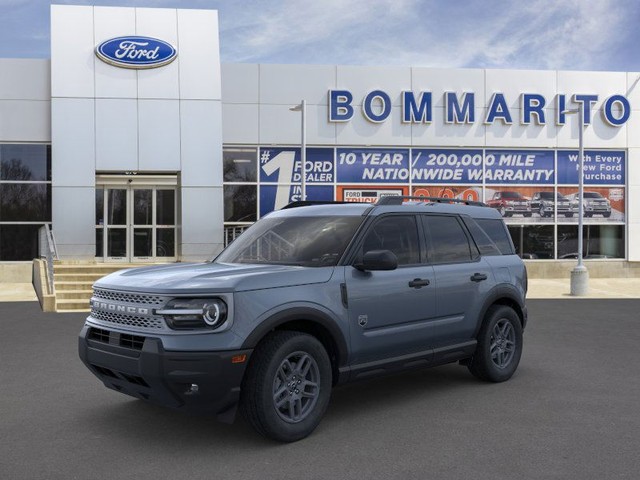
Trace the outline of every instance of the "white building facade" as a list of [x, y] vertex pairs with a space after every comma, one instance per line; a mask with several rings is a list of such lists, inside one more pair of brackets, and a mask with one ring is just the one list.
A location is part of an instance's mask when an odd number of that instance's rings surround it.
[[[373, 201], [383, 195], [445, 196], [485, 201], [503, 212], [519, 254], [531, 260], [567, 260], [577, 256], [578, 115], [566, 111], [583, 108], [585, 154], [585, 257], [599, 260], [640, 261], [640, 137], [634, 133], [640, 129], [640, 72], [583, 72], [298, 65], [219, 64], [217, 12], [210, 10], [193, 10], [52, 6], [51, 60], [0, 60], [0, 262], [27, 261], [37, 255], [37, 228], [51, 223], [60, 258], [105, 261], [197, 261], [213, 257], [239, 230], [273, 210], [301, 198], [301, 113], [290, 108], [306, 101], [306, 140], [305, 189], [308, 200]], [[163, 42], [175, 49], [175, 57], [157, 68], [126, 68], [96, 54], [96, 48], [115, 38], [118, 46], [137, 37]], [[142, 54], [138, 58], [155, 56], [150, 45]]]

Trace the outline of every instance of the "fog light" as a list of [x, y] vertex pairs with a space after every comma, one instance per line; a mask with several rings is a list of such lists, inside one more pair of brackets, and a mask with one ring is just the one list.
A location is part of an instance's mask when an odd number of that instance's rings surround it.
[[186, 390], [185, 395], [194, 395], [199, 393], [199, 388], [198, 384], [191, 384], [187, 391]]

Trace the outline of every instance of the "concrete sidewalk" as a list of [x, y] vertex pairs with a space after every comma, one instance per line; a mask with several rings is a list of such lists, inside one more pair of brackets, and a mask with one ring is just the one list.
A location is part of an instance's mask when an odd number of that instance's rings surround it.
[[529, 289], [527, 294], [527, 298], [532, 299], [567, 299], [600, 298], [605, 299], [640, 298], [640, 278], [591, 278], [589, 281], [589, 295], [582, 297], [574, 297], [569, 294], [570, 290], [570, 278], [554, 278], [552, 279], [529, 279]]
[[[570, 289], [570, 279], [551, 278], [553, 279], [529, 279], [528, 299], [543, 299], [606, 298], [612, 299], [617, 298], [621, 299], [640, 298], [640, 278], [593, 278], [589, 280], [589, 294], [584, 297], [573, 297], [569, 295]], [[37, 301], [33, 286], [29, 283], [0, 283], [0, 302]]]
[[37, 301], [37, 297], [34, 289], [32, 283], [14, 283], [0, 282], [0, 302], [9, 302], [32, 301]]

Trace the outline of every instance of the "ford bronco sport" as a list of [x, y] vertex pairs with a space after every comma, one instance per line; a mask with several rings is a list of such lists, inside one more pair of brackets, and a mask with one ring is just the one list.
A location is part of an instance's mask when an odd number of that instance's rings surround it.
[[124, 394], [166, 406], [215, 414], [221, 421], [233, 421], [238, 404], [251, 425], [263, 435], [281, 441], [296, 441], [312, 433], [326, 411], [333, 385], [409, 368], [461, 362], [479, 379], [497, 383], [510, 379], [519, 364], [527, 315], [525, 301], [527, 282], [525, 266], [517, 255], [499, 212], [480, 203], [435, 198], [383, 197], [377, 204], [305, 205], [282, 209], [260, 219], [210, 263], [157, 266], [119, 271], [95, 282], [90, 312], [79, 338], [79, 355], [83, 362], [106, 386]]

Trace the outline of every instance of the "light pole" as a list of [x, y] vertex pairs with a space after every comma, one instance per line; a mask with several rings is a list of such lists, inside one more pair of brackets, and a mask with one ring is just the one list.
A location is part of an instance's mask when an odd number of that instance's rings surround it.
[[570, 289], [571, 296], [585, 296], [588, 292], [588, 286], [589, 274], [587, 269], [583, 262], [583, 229], [584, 207], [583, 201], [584, 199], [584, 144], [583, 140], [584, 126], [584, 104], [580, 103], [578, 109], [564, 110], [562, 114], [572, 114], [577, 113], [579, 117], [579, 132], [578, 136], [579, 142], [578, 168], [579, 184], [578, 201], [579, 205], [578, 220], [578, 263], [571, 272]]
[[289, 110], [294, 111], [301, 111], [301, 183], [301, 199], [302, 201], [306, 200], [306, 101], [303, 99], [300, 104], [289, 108]]

